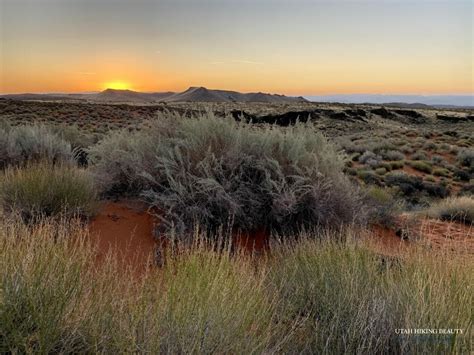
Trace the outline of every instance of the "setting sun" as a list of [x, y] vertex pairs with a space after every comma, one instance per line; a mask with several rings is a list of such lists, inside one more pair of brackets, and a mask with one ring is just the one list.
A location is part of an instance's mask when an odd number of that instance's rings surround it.
[[131, 89], [130, 84], [126, 82], [122, 81], [111, 81], [113, 82], [108, 82], [105, 84], [104, 84], [103, 88], [106, 89], [124, 90]]

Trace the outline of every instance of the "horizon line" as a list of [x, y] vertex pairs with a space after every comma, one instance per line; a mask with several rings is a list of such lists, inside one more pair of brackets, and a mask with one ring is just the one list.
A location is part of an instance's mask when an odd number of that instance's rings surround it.
[[294, 97], [339, 96], [353, 96], [357, 95], [374, 96], [442, 96], [474, 96], [474, 92], [468, 93], [461, 93], [457, 92], [453, 93], [432, 93], [418, 92], [402, 93], [398, 92], [388, 93], [384, 92], [370, 93], [366, 92], [346, 93], [336, 93], [332, 92], [326, 93], [291, 94], [282, 94], [278, 92], [248, 91], [240, 91], [232, 89], [210, 89], [203, 86], [190, 86], [182, 91], [165, 90], [159, 91], [142, 91], [131, 88], [125, 89], [106, 88], [102, 90], [78, 91], [50, 91], [46, 92], [42, 91], [8, 92], [4, 92], [0, 93], [1, 96], [8, 95], [15, 95], [38, 94], [46, 95], [61, 94], [69, 95], [72, 94], [90, 94], [99, 93], [107, 90], [124, 91], [131, 91], [141, 93], [164, 93], [171, 92], [178, 93], [194, 88], [203, 88], [210, 90], [232, 91], [242, 93], [262, 93], [276, 95], [282, 95]]

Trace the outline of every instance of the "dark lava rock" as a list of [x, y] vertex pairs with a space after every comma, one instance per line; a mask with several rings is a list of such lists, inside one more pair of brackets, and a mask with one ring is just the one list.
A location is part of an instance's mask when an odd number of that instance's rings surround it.
[[255, 121], [256, 120], [256, 116], [249, 114], [244, 111], [238, 110], [233, 110], [228, 113], [235, 119], [235, 120], [240, 122], [242, 119], [247, 122]]
[[423, 115], [416, 111], [412, 110], [404, 110], [398, 109], [400, 110], [394, 110], [394, 112], [398, 113], [398, 114], [412, 118], [418, 118], [423, 117]]
[[458, 137], [459, 135], [460, 134], [456, 131], [446, 131], [442, 134], [447, 135], [453, 137]]
[[292, 111], [277, 115], [254, 116], [243, 111], [234, 110], [230, 112], [230, 113], [233, 118], [239, 121], [243, 118], [247, 122], [257, 123], [274, 124], [281, 126], [285, 126], [294, 125], [297, 121], [302, 122], [306, 122], [311, 119], [315, 119], [319, 118], [315, 111]]
[[328, 116], [332, 119], [337, 119], [346, 120], [350, 117], [344, 112], [335, 112], [333, 113], [332, 113]]
[[443, 115], [437, 114], [437, 119], [447, 122], [455, 123], [464, 122], [474, 121], [474, 116], [453, 116]]
[[393, 113], [388, 110], [384, 107], [383, 107], [376, 109], [372, 109], [370, 112], [374, 114], [378, 115], [384, 118], [390, 118], [394, 116]]
[[285, 126], [294, 125], [297, 121], [302, 122], [306, 122], [310, 120], [319, 118], [320, 117], [311, 111], [292, 111], [279, 115], [270, 115], [257, 118], [259, 122], [265, 123], [276, 124], [281, 126]]
[[355, 117], [359, 117], [357, 116], [363, 117], [367, 117], [367, 114], [365, 110], [361, 109], [346, 109], [344, 112], [350, 116]]

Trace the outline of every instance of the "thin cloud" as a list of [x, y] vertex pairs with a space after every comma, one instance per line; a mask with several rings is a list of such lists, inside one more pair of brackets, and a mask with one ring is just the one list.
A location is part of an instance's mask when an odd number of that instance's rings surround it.
[[231, 60], [230, 62], [220, 61], [213, 61], [208, 63], [212, 65], [217, 65], [229, 63], [239, 64], [256, 65], [262, 65], [265, 63], [261, 62], [248, 60], [240, 59], [238, 60]]
[[232, 60], [233, 63], [249, 64], [252, 65], [262, 65], [265, 63], [261, 62], [254, 61], [248, 60]]
[[78, 74], [83, 75], [96, 75], [96, 73], [94, 72], [78, 72]]

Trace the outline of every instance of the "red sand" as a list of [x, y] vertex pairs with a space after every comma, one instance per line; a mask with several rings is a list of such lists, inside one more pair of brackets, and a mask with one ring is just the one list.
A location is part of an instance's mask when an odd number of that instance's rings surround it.
[[[379, 226], [373, 226], [370, 235], [372, 241], [374, 241], [375, 250], [388, 254], [398, 254], [408, 249], [409, 245], [417, 244], [435, 252], [439, 251], [444, 252], [452, 252], [459, 255], [474, 255], [474, 226], [470, 226], [465, 224], [426, 218], [420, 218], [409, 222], [407, 216], [401, 216], [397, 224], [394, 228], [390, 228]], [[397, 235], [396, 230], [403, 230], [408, 237], [408, 240], [403, 240]]]
[[[103, 262], [108, 253], [118, 253], [120, 266], [135, 268], [138, 272], [142, 272], [155, 263], [154, 258], [158, 243], [154, 236], [155, 218], [148, 213], [144, 205], [134, 201], [122, 201], [120, 202], [104, 202], [97, 216], [90, 222], [90, 238], [98, 253], [98, 263]], [[434, 251], [440, 250], [467, 255], [474, 255], [474, 227], [459, 223], [435, 220], [423, 218], [409, 224], [407, 216], [401, 216], [395, 228], [389, 228], [378, 225], [372, 227], [369, 234], [369, 238], [375, 251], [390, 256], [398, 255], [409, 249], [416, 241]], [[259, 255], [269, 249], [270, 235], [266, 230], [262, 229], [252, 233], [240, 233], [235, 235], [234, 241], [236, 248], [241, 250]], [[409, 236], [409, 240], [404, 240], [397, 235], [396, 230], [404, 229]]]
[[156, 243], [153, 236], [154, 224], [154, 220], [152, 216], [146, 212], [145, 206], [136, 202], [105, 202], [97, 215], [90, 223], [90, 237], [98, 252], [98, 262], [103, 261], [107, 254], [111, 252], [118, 254], [120, 264], [126, 267], [135, 267], [143, 270], [147, 268], [152, 261]]
[[398, 255], [403, 252], [406, 251], [410, 243], [396, 235], [396, 231], [387, 227], [379, 225], [375, 225], [371, 228], [369, 236], [371, 243], [370, 245], [373, 247], [374, 251], [385, 255], [392, 256]]
[[429, 247], [433, 249], [441, 249], [474, 255], [474, 226], [471, 226], [456, 222], [443, 221], [432, 219], [422, 219], [415, 230], [419, 239]]
[[260, 229], [255, 232], [251, 233], [239, 233], [234, 236], [233, 242], [236, 248], [247, 252], [259, 254], [268, 250], [269, 246], [270, 234], [264, 229]]

